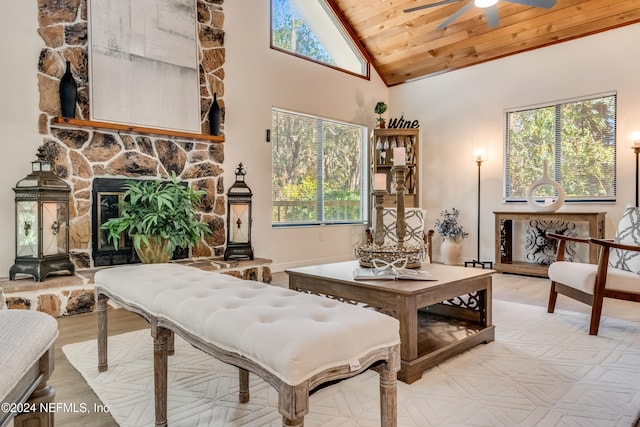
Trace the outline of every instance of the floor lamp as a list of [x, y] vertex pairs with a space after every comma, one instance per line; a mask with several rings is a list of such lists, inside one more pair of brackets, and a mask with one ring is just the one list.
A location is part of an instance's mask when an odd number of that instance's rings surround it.
[[640, 142], [640, 132], [636, 131], [631, 134], [633, 142], [632, 148], [633, 148], [635, 155], [635, 206], [638, 207], [639, 205], [639, 164]]
[[481, 168], [482, 162], [486, 160], [486, 148], [474, 147], [474, 160], [477, 164], [478, 168], [477, 181], [477, 252], [477, 258], [472, 261], [465, 261], [465, 267], [469, 266], [474, 267], [479, 266], [483, 269], [486, 267], [492, 270], [493, 266], [493, 262], [489, 261], [480, 261], [480, 228], [481, 212], [480, 208], [481, 198]]

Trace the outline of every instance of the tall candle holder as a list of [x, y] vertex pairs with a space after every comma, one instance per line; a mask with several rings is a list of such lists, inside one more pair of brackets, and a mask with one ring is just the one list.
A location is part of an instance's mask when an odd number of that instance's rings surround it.
[[405, 176], [408, 171], [408, 167], [405, 165], [396, 165], [392, 167], [391, 172], [395, 174], [396, 190], [396, 233], [398, 241], [398, 247], [403, 248], [406, 235], [405, 204], [404, 194], [406, 189], [405, 184]]
[[383, 200], [387, 192], [381, 188], [384, 180], [377, 173], [374, 177], [374, 190], [372, 194], [375, 200], [376, 220], [376, 227], [373, 244], [362, 245], [355, 248], [355, 254], [361, 266], [379, 268], [380, 264], [386, 268], [419, 268], [425, 254], [424, 244], [414, 245], [405, 245], [406, 231], [405, 206], [405, 177], [409, 169], [406, 165], [406, 147], [394, 147], [394, 163], [390, 173], [395, 177], [396, 187], [396, 233], [397, 243], [384, 244]]
[[384, 233], [383, 210], [384, 195], [388, 194], [386, 190], [375, 190], [371, 193], [374, 197], [375, 202], [376, 220], [376, 224], [374, 236], [374, 245], [378, 246], [382, 246], [384, 243]]

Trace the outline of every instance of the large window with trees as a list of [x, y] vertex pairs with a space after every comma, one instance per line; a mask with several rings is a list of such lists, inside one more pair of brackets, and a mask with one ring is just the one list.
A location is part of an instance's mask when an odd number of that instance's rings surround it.
[[365, 127], [273, 108], [272, 115], [272, 222], [274, 226], [349, 223], [358, 223], [367, 221], [368, 203], [366, 143], [366, 131]]
[[369, 78], [369, 64], [362, 52], [336, 14], [326, 0], [271, 0], [271, 44], [272, 48], [350, 73]]
[[[524, 201], [531, 186], [542, 175], [542, 160], [547, 159], [550, 166], [550, 177], [562, 185], [566, 193], [566, 201], [614, 201], [616, 196], [616, 93], [605, 94], [532, 108], [516, 109], [506, 112], [505, 176], [505, 201]], [[540, 186], [535, 197], [553, 197], [555, 189], [550, 186]]]

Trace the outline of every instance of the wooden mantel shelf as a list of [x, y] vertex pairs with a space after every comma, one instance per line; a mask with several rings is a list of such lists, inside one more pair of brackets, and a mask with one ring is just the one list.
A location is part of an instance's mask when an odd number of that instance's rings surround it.
[[63, 126], [84, 127], [128, 132], [171, 137], [201, 140], [213, 142], [225, 142], [224, 136], [219, 136], [186, 132], [155, 128], [137, 126], [95, 121], [62, 117], [53, 117], [51, 121], [51, 125]]

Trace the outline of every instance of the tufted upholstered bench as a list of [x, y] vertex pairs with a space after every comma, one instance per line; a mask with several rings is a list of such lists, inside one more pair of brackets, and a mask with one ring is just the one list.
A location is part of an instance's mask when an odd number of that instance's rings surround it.
[[154, 343], [155, 425], [167, 425], [167, 360], [172, 333], [176, 333], [194, 346], [224, 362], [239, 367], [239, 399], [243, 404], [249, 400], [249, 371], [262, 378], [279, 392], [278, 408], [285, 426], [304, 426], [304, 416], [308, 413], [309, 392], [322, 383], [357, 375], [373, 365], [380, 375], [381, 426], [395, 426], [397, 421], [396, 375], [400, 366], [399, 351], [399, 324], [397, 320], [374, 311], [317, 296], [177, 264], [149, 264], [106, 269], [96, 273], [95, 278], [98, 321], [98, 370], [107, 371], [107, 300], [111, 299], [123, 308], [139, 314], [149, 322]]
[[53, 317], [41, 312], [26, 310], [0, 310], [0, 401], [3, 405], [0, 411], [0, 426], [5, 426], [13, 419], [14, 427], [30, 426], [37, 427], [53, 426], [53, 413], [46, 408], [47, 404], [53, 402], [54, 389], [46, 383], [54, 367], [54, 353], [53, 346], [58, 335], [58, 323]]

